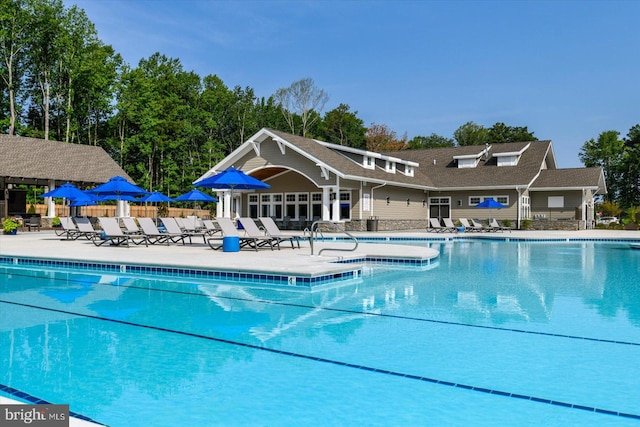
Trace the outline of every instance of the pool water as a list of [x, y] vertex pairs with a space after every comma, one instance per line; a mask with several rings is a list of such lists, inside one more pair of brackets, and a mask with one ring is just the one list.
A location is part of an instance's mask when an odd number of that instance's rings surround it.
[[272, 288], [246, 283], [235, 284], [108, 274], [0, 265], [0, 383], [9, 397], [17, 398], [6, 390], [19, 391], [52, 403], [70, 403], [70, 410], [110, 426], [309, 425], [563, 425], [632, 425], [640, 422], [640, 282], [640, 253], [621, 243], [455, 242], [429, 243], [441, 252], [438, 266], [429, 270], [368, 266], [363, 278], [317, 291]]

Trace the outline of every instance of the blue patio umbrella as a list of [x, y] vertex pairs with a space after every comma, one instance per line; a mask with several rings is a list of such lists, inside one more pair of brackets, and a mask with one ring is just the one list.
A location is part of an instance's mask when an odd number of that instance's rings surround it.
[[138, 199], [137, 200], [141, 202], [172, 202], [175, 200], [157, 191], [154, 191]]
[[196, 189], [192, 190], [173, 199], [176, 201], [193, 201], [214, 202], [219, 200], [214, 197], [204, 193]]
[[69, 204], [70, 207], [74, 207], [91, 206], [96, 205], [98, 200], [96, 196], [85, 192], [82, 192], [83, 194], [77, 197], [72, 200], [72, 203]]
[[58, 187], [39, 196], [43, 197], [62, 198], [68, 200], [72, 200], [78, 197], [82, 197], [86, 195], [83, 191], [79, 189], [72, 184], [68, 182]]
[[117, 200], [118, 202], [121, 200], [136, 200], [127, 198], [143, 195], [148, 193], [147, 191], [129, 182], [124, 178], [120, 176], [114, 176], [107, 182], [87, 191], [93, 194], [97, 194], [103, 200]]
[[52, 190], [42, 194], [40, 197], [47, 197], [58, 198], [73, 199], [79, 196], [84, 196], [85, 193], [72, 184], [68, 182]]
[[490, 210], [490, 216], [492, 216], [492, 209], [499, 209], [507, 207], [507, 206], [502, 204], [498, 202], [492, 198], [487, 198], [489, 199], [486, 199], [482, 202], [474, 206], [477, 208], [489, 208]]
[[233, 200], [233, 194], [234, 190], [253, 190], [266, 189], [270, 188], [270, 185], [248, 175], [242, 171], [230, 166], [229, 168], [217, 174], [204, 179], [195, 183], [196, 186], [200, 187], [216, 189], [229, 189], [231, 200]]
[[248, 175], [242, 171], [232, 167], [230, 167], [224, 171], [204, 179], [195, 183], [195, 186], [215, 189], [246, 190], [266, 189], [270, 188], [270, 185]]
[[148, 192], [140, 187], [127, 181], [126, 179], [120, 176], [115, 176], [105, 183], [87, 191], [94, 194], [98, 194], [101, 196], [138, 196], [148, 194]]
[[197, 201], [208, 202], [215, 202], [219, 200], [214, 197], [204, 193], [196, 189], [192, 190], [173, 199], [176, 201], [192, 201], [194, 205], [194, 214], [195, 212], [195, 204]]
[[[153, 203], [164, 202], [172, 202], [175, 200], [157, 191], [154, 191], [138, 199], [138, 201], [143, 202], [149, 202]], [[145, 215], [147, 215], [147, 208], [145, 204]]]

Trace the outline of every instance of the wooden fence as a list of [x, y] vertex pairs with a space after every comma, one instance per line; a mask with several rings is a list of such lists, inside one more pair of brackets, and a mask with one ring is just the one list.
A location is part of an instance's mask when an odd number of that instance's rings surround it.
[[[116, 214], [116, 205], [97, 205], [95, 206], [87, 206], [79, 207], [79, 215], [83, 216], [98, 217], [114, 217]], [[194, 215], [207, 220], [210, 216], [210, 210], [187, 208], [168, 207], [168, 216], [173, 217], [185, 217]], [[157, 206], [148, 206], [130, 205], [130, 217], [157, 217]], [[57, 216], [69, 216], [69, 206], [63, 208], [60, 204], [56, 204], [56, 212]], [[43, 204], [34, 205], [37, 214], [40, 214], [43, 218], [47, 213], [47, 206]]]

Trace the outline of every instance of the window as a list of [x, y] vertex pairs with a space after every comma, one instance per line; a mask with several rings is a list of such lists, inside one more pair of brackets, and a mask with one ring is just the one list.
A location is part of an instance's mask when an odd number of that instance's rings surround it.
[[385, 163], [385, 170], [386, 172], [395, 173], [396, 169], [396, 163], [392, 161], [387, 160]]
[[446, 218], [450, 218], [450, 197], [446, 197], [444, 198], [430, 198], [429, 214], [429, 218], [435, 218], [439, 219]]
[[364, 156], [363, 159], [363, 167], [367, 169], [375, 169], [375, 162], [373, 157], [369, 156]]
[[481, 202], [481, 198], [476, 196], [472, 196], [474, 197], [469, 197], [469, 204], [470, 206], [474, 206], [480, 203]]
[[248, 197], [249, 212], [249, 216], [252, 218], [258, 218], [259, 205], [258, 200], [258, 195], [256, 194], [249, 194]]
[[549, 196], [548, 199], [548, 207], [551, 208], [564, 208], [564, 196]]
[[322, 217], [322, 193], [311, 193], [311, 209], [312, 219], [314, 220], [321, 219]]
[[285, 195], [285, 216], [289, 217], [296, 220], [302, 217], [308, 218], [308, 201], [309, 197], [308, 193], [289, 193]]
[[351, 192], [340, 192], [340, 220], [349, 220], [351, 219], [350, 215], [351, 211]]
[[277, 219], [283, 219], [283, 199], [282, 194], [260, 194], [260, 216], [267, 217], [273, 217]]
[[509, 196], [499, 195], [488, 195], [484, 196], [473, 196], [469, 197], [469, 206], [474, 206], [488, 199], [492, 199], [504, 205], [508, 206], [509, 204]]

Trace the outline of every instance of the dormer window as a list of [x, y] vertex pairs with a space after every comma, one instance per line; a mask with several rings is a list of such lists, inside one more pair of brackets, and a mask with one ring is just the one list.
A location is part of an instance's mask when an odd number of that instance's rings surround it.
[[375, 160], [373, 157], [369, 156], [364, 156], [363, 159], [363, 167], [367, 169], [375, 169]]
[[453, 159], [457, 162], [458, 168], [475, 168], [479, 163], [483, 156], [488, 156], [488, 153], [491, 148], [492, 147], [487, 145], [484, 150], [480, 151], [479, 153], [463, 155], [454, 156]]
[[392, 161], [387, 160], [385, 163], [385, 171], [391, 173], [395, 173], [396, 171], [396, 163]]
[[407, 165], [405, 167], [405, 175], [408, 176], [414, 176], [414, 170], [413, 166]]
[[508, 152], [494, 153], [493, 155], [497, 160], [497, 166], [517, 166], [523, 152], [529, 148], [530, 144], [529, 143], [519, 151], [515, 152]]

